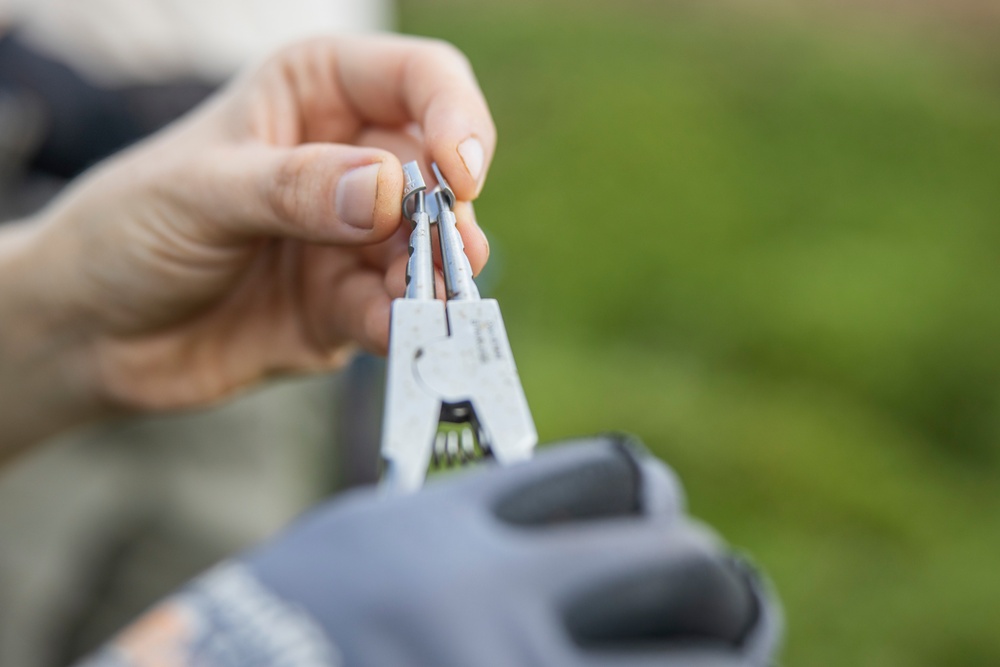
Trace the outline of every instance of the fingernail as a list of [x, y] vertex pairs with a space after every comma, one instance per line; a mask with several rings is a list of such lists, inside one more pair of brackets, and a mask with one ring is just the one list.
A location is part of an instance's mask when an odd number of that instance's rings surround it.
[[485, 159], [483, 146], [477, 138], [470, 137], [459, 144], [457, 150], [464, 163], [467, 170], [474, 180], [478, 182], [482, 174]]
[[359, 229], [368, 230], [374, 228], [374, 211], [376, 203], [378, 184], [378, 178], [381, 166], [381, 162], [351, 169], [340, 180], [337, 190], [336, 208], [338, 217], [347, 224]]

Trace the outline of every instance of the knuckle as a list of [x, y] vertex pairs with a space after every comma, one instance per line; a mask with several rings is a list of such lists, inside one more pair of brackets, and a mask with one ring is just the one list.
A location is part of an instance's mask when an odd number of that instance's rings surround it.
[[291, 223], [297, 222], [301, 215], [300, 191], [305, 165], [301, 157], [296, 154], [284, 158], [274, 173], [268, 188], [268, 203], [276, 218], [282, 222]]
[[430, 39], [426, 46], [428, 57], [434, 62], [460, 66], [471, 71], [471, 64], [466, 54], [451, 42], [440, 39]]
[[301, 59], [303, 46], [300, 42], [295, 44], [287, 45], [270, 54], [259, 66], [258, 72], [265, 78], [282, 80], [287, 78], [290, 70], [294, 69], [296, 63]]
[[324, 54], [333, 48], [333, 42], [328, 37], [317, 37], [301, 40], [284, 46], [273, 53], [268, 62], [280, 67], [290, 63], [299, 63]]

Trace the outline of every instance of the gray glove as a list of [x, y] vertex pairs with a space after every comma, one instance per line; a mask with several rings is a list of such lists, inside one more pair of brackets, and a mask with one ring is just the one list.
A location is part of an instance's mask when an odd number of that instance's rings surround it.
[[88, 665], [144, 665], [143, 657], [182, 656], [176, 663], [213, 667], [320, 667], [552, 667], [589, 666], [732, 667], [771, 665], [779, 632], [778, 613], [752, 569], [729, 553], [709, 530], [683, 516], [682, 491], [670, 470], [623, 437], [601, 437], [543, 450], [533, 461], [504, 468], [491, 468], [433, 482], [413, 496], [385, 497], [371, 491], [353, 492], [311, 512], [280, 537], [239, 560], [216, 568], [133, 626]]

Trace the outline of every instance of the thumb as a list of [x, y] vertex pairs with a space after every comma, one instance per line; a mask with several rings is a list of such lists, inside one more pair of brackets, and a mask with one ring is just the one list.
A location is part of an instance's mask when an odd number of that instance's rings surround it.
[[210, 178], [214, 182], [212, 204], [221, 231], [226, 237], [265, 236], [289, 237], [313, 242], [355, 245], [374, 243], [385, 239], [398, 228], [401, 215], [400, 202], [403, 185], [402, 168], [397, 158], [389, 152], [377, 149], [336, 144], [307, 144], [289, 148], [258, 145], [241, 147], [215, 164]]

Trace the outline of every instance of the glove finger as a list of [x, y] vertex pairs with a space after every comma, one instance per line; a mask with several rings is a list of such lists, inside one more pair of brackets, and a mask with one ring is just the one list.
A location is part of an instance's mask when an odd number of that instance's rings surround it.
[[588, 529], [587, 543], [580, 541], [571, 557], [564, 548], [558, 558], [564, 573], [556, 595], [567, 634], [577, 651], [597, 661], [593, 664], [622, 665], [663, 664], [684, 655], [689, 660], [678, 664], [746, 665], [745, 656], [771, 655], [777, 635], [773, 616], [754, 573], [742, 562], [732, 557], [708, 532], [688, 523], [673, 522], [668, 534], [664, 522], [653, 520], [646, 526], [625, 526], [611, 530]]
[[648, 455], [636, 439], [620, 434], [612, 434], [563, 442], [558, 446], [545, 448], [531, 461], [498, 469], [479, 475], [469, 475], [459, 483], [469, 486], [463, 492], [480, 495], [497, 518], [506, 523], [521, 526], [541, 526], [633, 515], [678, 514], [683, 506], [683, 494], [679, 482], [668, 468]]
[[746, 579], [727, 557], [720, 555], [691, 554], [654, 563], [592, 583], [590, 589], [578, 594], [567, 607], [565, 614], [567, 628], [578, 644], [591, 649], [650, 647], [654, 650], [674, 649], [679, 645], [715, 644], [738, 647], [759, 614], [753, 591]]

